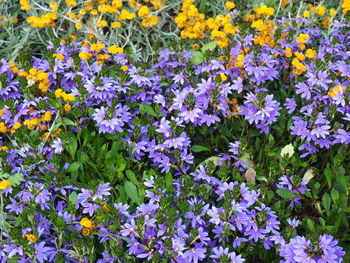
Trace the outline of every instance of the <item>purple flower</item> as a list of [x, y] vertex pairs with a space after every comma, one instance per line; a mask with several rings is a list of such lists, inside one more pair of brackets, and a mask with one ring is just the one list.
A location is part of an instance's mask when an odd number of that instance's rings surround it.
[[49, 255], [53, 253], [52, 252], [53, 249], [49, 247], [45, 247], [46, 243], [44, 241], [38, 244], [34, 244], [35, 254], [35, 259], [39, 262], [41, 263], [48, 260]]

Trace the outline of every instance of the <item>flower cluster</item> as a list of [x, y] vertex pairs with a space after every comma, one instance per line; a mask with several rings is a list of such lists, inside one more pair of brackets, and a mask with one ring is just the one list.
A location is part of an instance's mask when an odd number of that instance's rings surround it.
[[[346, 262], [350, 230], [348, 224], [349, 203], [348, 175], [350, 160], [349, 25], [343, 17], [338, 22], [333, 11], [321, 6], [308, 6], [309, 13], [296, 18], [276, 16], [280, 10], [264, 5], [254, 7], [253, 13], [245, 17], [246, 25], [239, 30], [233, 23], [235, 11], [228, 15], [219, 14], [213, 18], [206, 18], [192, 0], [185, 0], [175, 20], [183, 38], [204, 40], [207, 35], [213, 41], [192, 52], [178, 47], [160, 50], [152, 61], [141, 59], [121, 45], [98, 37], [95, 30], [102, 33], [109, 21], [114, 29], [127, 22], [138, 21], [142, 27], [153, 28], [158, 22], [158, 14], [167, 7], [165, 1], [151, 0], [141, 3], [129, 0], [127, 9], [125, 1], [91, 1], [83, 3], [72, 0], [51, 3], [48, 13], [31, 18], [34, 27], [67, 26], [67, 21], [88, 27], [93, 31], [81, 42], [75, 35], [48, 43], [46, 56], [33, 56], [28, 50], [21, 52], [16, 61], [0, 60], [0, 262], [43, 262], [266, 262], [277, 260], [284, 263], [303, 262], [327, 263]], [[23, 11], [32, 12], [37, 6], [35, 2], [19, 1]], [[322, 27], [313, 27], [313, 16], [322, 17], [314, 21], [329, 25], [325, 31]], [[229, 11], [237, 7], [229, 0], [224, 7]], [[281, 9], [292, 4], [281, 0]], [[347, 5], [345, 0], [343, 6], [345, 16]]]

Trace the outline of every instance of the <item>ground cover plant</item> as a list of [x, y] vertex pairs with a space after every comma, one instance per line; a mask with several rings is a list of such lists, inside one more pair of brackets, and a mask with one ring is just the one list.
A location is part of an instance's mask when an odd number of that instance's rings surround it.
[[[329, 9], [318, 3], [294, 5], [282, 0], [275, 5], [253, 4], [251, 9], [234, 11], [243, 3], [222, 2], [231, 15], [215, 13], [212, 3], [189, 1], [171, 3], [180, 7], [173, 13], [163, 8], [169, 3], [149, 0], [143, 4], [173, 18], [167, 26], [176, 25], [180, 45], [172, 45], [161, 31], [152, 39], [148, 48], [154, 47], [153, 56], [141, 56], [134, 52], [143, 45], [135, 40], [124, 46], [122, 38], [115, 42], [108, 33], [68, 36], [52, 36], [39, 41], [47, 45], [44, 51], [29, 47], [16, 54], [14, 62], [5, 57], [0, 62], [0, 262], [269, 262], [292, 263], [297, 262], [320, 263], [349, 262], [350, 236], [349, 226], [350, 210], [349, 182], [350, 158], [350, 95], [349, 91], [350, 71], [350, 27], [347, 16], [350, 6], [349, 2], [330, 3]], [[84, 2], [62, 1], [49, 6], [57, 17], [51, 29], [61, 27], [57, 23], [66, 7], [76, 11], [82, 6], [94, 6], [104, 20], [114, 23], [115, 13], [103, 13], [102, 5], [118, 8], [138, 2], [108, 1]], [[140, 26], [153, 15], [135, 4], [139, 14], [131, 19]], [[29, 1], [20, 1], [21, 11], [36, 12]], [[42, 23], [42, 18], [32, 18], [32, 23]], [[204, 11], [213, 17], [203, 16]]]

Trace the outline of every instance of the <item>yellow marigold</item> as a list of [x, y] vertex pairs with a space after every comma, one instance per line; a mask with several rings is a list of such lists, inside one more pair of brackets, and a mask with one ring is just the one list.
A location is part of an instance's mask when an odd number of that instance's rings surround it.
[[66, 105], [65, 103], [64, 108], [65, 113], [69, 113], [71, 110], [71, 105], [67, 104]]
[[311, 15], [309, 11], [305, 10], [303, 13], [303, 17], [309, 18]]
[[56, 2], [51, 2], [50, 5], [51, 11], [56, 12], [58, 11], [58, 3]]
[[9, 130], [8, 129], [4, 122], [0, 122], [0, 133], [5, 133]]
[[199, 49], [199, 45], [197, 44], [193, 44], [192, 47], [193, 50], [198, 50]]
[[86, 228], [90, 228], [93, 227], [94, 223], [90, 220], [87, 218], [85, 217], [81, 219], [80, 224], [82, 226]]
[[337, 11], [336, 10], [332, 8], [332, 9], [329, 10], [330, 16], [333, 16], [331, 17], [335, 16]]
[[158, 22], [159, 18], [156, 16], [150, 16], [150, 17], [143, 19], [141, 23], [143, 27], [148, 29], [154, 27]]
[[225, 6], [227, 10], [230, 10], [234, 9], [236, 5], [232, 2], [231, 1], [227, 1], [225, 4]]
[[86, 10], [82, 9], [80, 9], [79, 12], [79, 14], [83, 16], [84, 15], [86, 14]]
[[27, 0], [21, 0], [19, 1], [21, 6], [21, 10], [28, 11], [31, 9], [31, 5], [29, 4]]
[[90, 11], [91, 14], [95, 16], [98, 15], [98, 11], [95, 9], [94, 9]]
[[118, 8], [122, 7], [123, 3], [122, 5], [122, 0], [113, 0], [112, 2], [112, 6], [116, 8]]
[[102, 43], [94, 43], [96, 44], [92, 44], [90, 47], [91, 52], [92, 51], [96, 51], [97, 53], [101, 52], [101, 50], [106, 46]]
[[46, 121], [47, 122], [51, 121], [52, 117], [52, 112], [51, 111], [47, 111], [43, 114], [42, 119], [42, 121]]
[[11, 182], [8, 180], [1, 180], [0, 183], [0, 191], [2, 191], [10, 187], [11, 187]]
[[119, 22], [113, 22], [111, 25], [112, 28], [120, 28], [121, 27], [121, 23]]
[[13, 128], [18, 129], [21, 127], [21, 123], [19, 122], [15, 122], [13, 126]]
[[82, 231], [82, 235], [84, 236], [88, 236], [90, 233], [91, 232], [89, 228], [84, 228]]
[[255, 6], [254, 11], [259, 17], [266, 16], [270, 16], [274, 15], [274, 8], [270, 7], [265, 6], [267, 5], [261, 5], [263, 6], [256, 7]]
[[284, 53], [285, 57], [289, 58], [292, 57], [293, 53], [292, 55], [291, 48], [287, 47], [286, 49], [285, 47], [285, 55]]
[[314, 59], [316, 58], [317, 52], [311, 49], [307, 49], [305, 54], [307, 58]]
[[303, 33], [299, 34], [299, 35], [296, 40], [298, 43], [304, 43], [309, 39], [309, 35], [308, 34], [304, 34]]
[[65, 0], [65, 2], [67, 5], [67, 6], [71, 7], [77, 5], [77, 2], [74, 0]]
[[138, 11], [138, 16], [142, 18], [149, 16], [151, 12], [150, 11], [148, 7], [149, 6], [143, 5]]
[[338, 94], [336, 93], [345, 92], [346, 90], [346, 88], [339, 85], [335, 87], [327, 93], [327, 95], [333, 98], [334, 97]]
[[135, 18], [136, 16], [136, 14], [134, 13], [132, 13], [124, 9], [120, 12], [122, 13], [117, 17], [121, 20], [131, 20]]
[[320, 6], [316, 7], [314, 11], [315, 11], [316, 14], [320, 16], [324, 16], [325, 14], [326, 9], [325, 6]]
[[282, 0], [281, 5], [282, 8], [285, 8], [287, 6], [288, 2], [288, 0]]
[[102, 21], [98, 21], [97, 26], [98, 27], [106, 27], [107, 26], [107, 22], [104, 20], [100, 20]]
[[93, 55], [92, 53], [85, 51], [83, 51], [79, 53], [79, 57], [83, 60], [85, 60], [85, 61], [91, 58]]
[[115, 45], [113, 45], [108, 48], [108, 53], [112, 54], [115, 55], [113, 54], [123, 53], [124, 50], [122, 49], [124, 48], [118, 47]]
[[80, 30], [82, 28], [82, 24], [78, 23], [75, 25], [75, 26], [76, 29]]
[[29, 242], [34, 243], [37, 241], [37, 237], [35, 235], [29, 234], [27, 234], [22, 237], [26, 238]]
[[58, 89], [56, 90], [55, 90], [54, 94], [56, 98], [61, 98], [63, 90], [62, 89]]
[[121, 69], [124, 71], [122, 72], [126, 72], [128, 70], [128, 66], [127, 65], [124, 65], [124, 67], [123, 65]]
[[10, 149], [6, 146], [0, 146], [0, 151], [7, 151]]
[[58, 53], [54, 53], [53, 56], [54, 57], [61, 61], [63, 61], [65, 57], [64, 56], [64, 55]]
[[343, 11], [342, 9], [343, 14], [347, 14], [350, 10], [350, 0], [344, 0], [342, 4], [342, 5]]

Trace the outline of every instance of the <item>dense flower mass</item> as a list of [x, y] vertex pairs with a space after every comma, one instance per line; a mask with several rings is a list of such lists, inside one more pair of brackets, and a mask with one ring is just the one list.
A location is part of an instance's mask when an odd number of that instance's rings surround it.
[[[31, 15], [25, 19], [34, 28], [69, 28], [61, 19], [74, 23], [77, 30], [84, 28], [90, 32], [84, 39], [74, 36], [47, 42], [47, 51], [32, 53], [30, 48], [20, 52], [16, 61], [0, 60], [0, 262], [194, 262], [235, 262], [326, 263], [349, 262], [350, 256], [346, 253], [350, 248], [349, 212], [350, 128], [350, 82], [349, 49], [350, 27], [347, 16], [350, 6], [344, 0], [337, 10], [320, 5], [301, 4], [296, 17], [282, 17], [286, 8], [295, 9], [290, 1], [281, 1], [277, 9], [266, 5], [254, 6], [249, 14], [239, 10], [242, 4], [226, 1], [223, 7], [228, 14], [216, 14], [205, 1], [186, 0], [169, 6], [167, 1], [89, 1], [83, 4], [79, 1], [51, 2], [46, 13], [33, 13], [41, 3], [20, 0], [20, 10]], [[147, 60], [137, 55], [135, 44], [131, 49], [108, 40], [116, 31], [105, 29], [110, 22], [114, 30], [133, 22], [148, 30], [169, 26], [160, 14], [176, 6], [182, 9], [173, 16], [181, 38], [191, 44], [168, 45], [159, 50], [160, 43], [146, 41], [146, 45], [154, 44], [154, 58]], [[341, 7], [344, 14], [337, 15]]]

